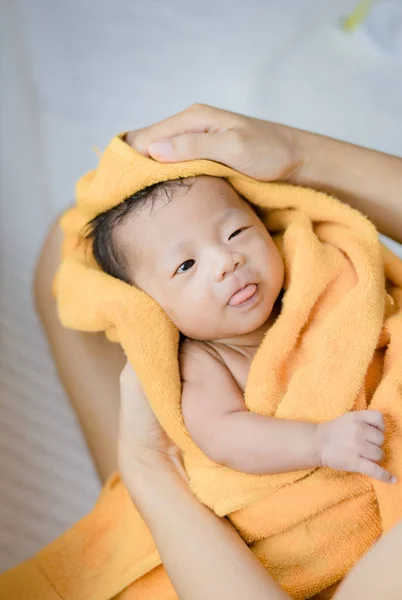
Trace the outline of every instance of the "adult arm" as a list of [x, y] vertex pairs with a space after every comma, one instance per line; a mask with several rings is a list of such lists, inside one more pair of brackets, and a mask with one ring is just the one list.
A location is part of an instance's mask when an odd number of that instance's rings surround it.
[[296, 134], [303, 158], [300, 170], [295, 173], [294, 180], [296, 184], [327, 192], [339, 198], [369, 217], [380, 232], [402, 243], [402, 158], [394, 156], [315, 134], [299, 131]]
[[277, 586], [227, 520], [218, 517], [193, 496], [186, 481], [172, 468], [170, 462], [154, 455], [145, 459], [143, 455], [137, 458], [137, 465], [131, 472], [131, 479], [126, 478], [127, 487], [135, 504], [151, 532], [166, 570], [180, 600], [220, 600], [225, 597], [234, 600], [284, 600], [290, 597]]
[[141, 152], [163, 162], [172, 162], [202, 158], [218, 161], [255, 178], [263, 180], [285, 179], [298, 185], [306, 186], [331, 193], [368, 216], [381, 232], [402, 243], [402, 159], [345, 142], [278, 124], [252, 118], [204, 105], [195, 105], [182, 112], [155, 125], [126, 134], [126, 142]]
[[[225, 597], [234, 600], [285, 600], [290, 597], [278, 586], [241, 539], [227, 520], [218, 517], [195, 498], [190, 491], [177, 451], [160, 427], [153, 414], [132, 368], [127, 364], [121, 376], [121, 408], [119, 442], [119, 462], [120, 470], [129, 492], [152, 534], [165, 567], [180, 600], [220, 600]], [[339, 600], [353, 600], [357, 598], [376, 599], [380, 596], [392, 600], [401, 598], [402, 591], [402, 581], [400, 577], [400, 558], [402, 547], [402, 523], [400, 523], [365, 556], [349, 575], [334, 599]], [[379, 578], [379, 568], [384, 577]]]
[[194, 497], [189, 487], [177, 452], [158, 424], [148, 404], [141, 387], [131, 367], [127, 365], [121, 376], [121, 411], [119, 445], [119, 467], [127, 488], [136, 506], [150, 530], [170, 579], [180, 600], [220, 600], [225, 597], [234, 600], [284, 600], [290, 597], [279, 587], [255, 557], [227, 520], [218, 517]]

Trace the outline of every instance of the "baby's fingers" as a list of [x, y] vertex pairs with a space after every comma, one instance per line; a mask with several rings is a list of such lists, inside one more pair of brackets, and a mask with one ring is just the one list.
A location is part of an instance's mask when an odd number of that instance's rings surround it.
[[384, 452], [381, 447], [368, 442], [364, 442], [361, 447], [360, 452], [360, 456], [367, 459], [371, 461], [380, 462], [384, 456]]
[[396, 483], [397, 479], [379, 465], [372, 461], [362, 457], [358, 460], [356, 467], [356, 471], [360, 473], [368, 476], [382, 482], [387, 483]]
[[366, 440], [372, 444], [376, 444], [375, 445], [380, 447], [383, 445], [384, 441], [384, 433], [378, 429], [372, 426], [368, 426], [370, 427], [367, 427]]
[[384, 418], [381, 412], [373, 410], [366, 410], [360, 411], [354, 414], [358, 415], [359, 420], [362, 420], [369, 425], [383, 432], [385, 428]]

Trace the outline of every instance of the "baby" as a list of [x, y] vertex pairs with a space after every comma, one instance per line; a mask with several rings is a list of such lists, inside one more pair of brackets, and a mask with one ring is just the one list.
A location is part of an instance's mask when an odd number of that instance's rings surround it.
[[393, 482], [392, 476], [377, 464], [383, 458], [384, 424], [382, 415], [375, 411], [351, 412], [323, 425], [267, 417], [248, 411], [244, 399], [244, 391], [251, 362], [268, 328], [273, 324], [280, 309], [284, 272], [282, 259], [272, 239], [253, 208], [228, 182], [219, 178], [202, 176], [153, 185], [131, 196], [121, 204], [98, 216], [91, 222], [88, 234], [96, 261], [106, 273], [139, 287], [156, 300], [182, 334], [180, 353], [180, 369], [182, 381], [182, 413], [188, 432], [205, 454], [214, 461], [240, 471], [257, 474], [278, 473], [323, 466], [368, 474], [386, 482]]

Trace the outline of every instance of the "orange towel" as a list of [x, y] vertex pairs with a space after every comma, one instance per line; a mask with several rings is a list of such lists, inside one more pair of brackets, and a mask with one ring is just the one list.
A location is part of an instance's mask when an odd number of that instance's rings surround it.
[[[219, 515], [226, 515], [277, 581], [296, 599], [309, 598], [339, 581], [376, 538], [402, 517], [402, 262], [380, 244], [375, 228], [359, 213], [324, 194], [288, 185], [257, 182], [217, 163], [203, 161], [162, 165], [139, 155], [120, 139], [115, 137], [101, 158], [98, 168], [78, 181], [77, 206], [65, 214], [61, 222], [65, 233], [65, 257], [55, 283], [61, 320], [66, 326], [87, 331], [105, 331], [110, 338], [119, 340], [138, 375], [158, 419], [171, 438], [182, 448], [193, 492]], [[155, 182], [203, 174], [226, 178], [241, 194], [264, 210], [266, 226], [273, 235], [285, 261], [285, 290], [282, 312], [262, 343], [252, 363], [245, 395], [248, 409], [265, 415], [322, 422], [353, 409], [373, 408], [384, 412], [387, 426], [385, 466], [401, 481], [394, 486], [382, 484], [363, 476], [322, 469], [278, 475], [256, 476], [237, 472], [209, 461], [188, 436], [181, 414], [181, 387], [177, 356], [179, 333], [157, 304], [143, 292], [99, 271], [91, 257], [76, 245], [82, 226], [96, 214], [121, 202], [130, 194]], [[117, 474], [105, 487], [96, 507], [89, 515], [34, 558], [0, 578], [0, 599], [97, 600], [171, 599], [176, 598], [147, 529], [132, 504]]]

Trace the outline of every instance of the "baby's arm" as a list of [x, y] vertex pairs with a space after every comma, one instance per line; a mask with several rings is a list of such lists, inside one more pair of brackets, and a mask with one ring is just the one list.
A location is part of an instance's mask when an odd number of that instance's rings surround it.
[[316, 425], [311, 423], [283, 420], [262, 416], [247, 410], [242, 393], [227, 367], [205, 349], [197, 344], [189, 342], [183, 345], [181, 356], [181, 373], [183, 382], [182, 395], [182, 409], [184, 421], [191, 436], [204, 453], [215, 462], [243, 472], [259, 474], [285, 472], [317, 467], [320, 463], [320, 458], [317, 452]]
[[327, 466], [336, 469], [363, 473], [386, 482], [391, 481], [391, 475], [376, 463], [383, 455], [381, 448], [384, 439], [382, 415], [374, 411], [365, 411], [348, 413], [331, 422], [320, 425], [308, 422], [287, 420], [264, 416], [248, 411], [241, 391], [227, 367], [200, 345], [191, 342], [183, 344], [180, 359], [182, 382], [182, 410], [185, 423], [189, 433], [196, 443], [211, 460], [243, 472], [258, 474], [281, 473]]

